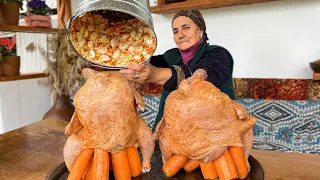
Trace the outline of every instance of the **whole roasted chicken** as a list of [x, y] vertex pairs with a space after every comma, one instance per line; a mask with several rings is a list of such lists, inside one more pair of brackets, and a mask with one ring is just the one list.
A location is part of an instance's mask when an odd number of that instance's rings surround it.
[[137, 148], [139, 146], [143, 157], [142, 166], [142, 172], [149, 172], [151, 168], [150, 160], [154, 150], [154, 142], [151, 130], [137, 112], [137, 108], [144, 109], [144, 103], [140, 94], [134, 90], [128, 81], [122, 77], [118, 76], [113, 76], [107, 72], [100, 72], [86, 68], [81, 72], [86, 79], [85, 83], [76, 94], [74, 98], [75, 111], [70, 123], [66, 126], [65, 133], [69, 137], [64, 147], [64, 157], [66, 165], [71, 172], [76, 160], [85, 149], [97, 149], [106, 151], [111, 154], [117, 153], [129, 147]]
[[243, 150], [243, 154], [247, 167], [249, 168], [248, 158], [253, 142], [253, 138], [252, 127], [256, 121], [254, 117], [248, 115], [245, 109], [235, 101], [230, 99], [227, 95], [223, 93], [211, 83], [204, 80], [207, 76], [205, 70], [199, 69], [189, 78], [182, 81], [177, 90], [174, 91], [167, 97], [165, 106], [163, 119], [158, 124], [154, 134], [155, 138], [159, 138], [159, 142], [164, 164], [174, 155], [181, 155], [197, 162], [204, 163], [213, 162], [223, 155], [229, 147], [238, 147]]

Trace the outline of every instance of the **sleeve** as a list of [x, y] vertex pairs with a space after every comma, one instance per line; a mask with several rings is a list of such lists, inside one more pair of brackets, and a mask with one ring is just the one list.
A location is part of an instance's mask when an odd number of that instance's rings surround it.
[[[186, 78], [191, 76], [191, 74], [200, 68], [205, 69], [208, 75], [208, 76], [207, 80], [214, 84], [215, 86], [220, 87], [232, 74], [233, 62], [232, 58], [230, 54], [225, 48], [219, 47], [220, 48], [215, 48], [209, 51], [201, 58], [200, 63], [193, 65], [181, 65], [173, 66], [173, 68], [171, 68], [173, 76], [164, 84], [164, 89], [171, 90], [172, 90], [176, 89], [181, 81]], [[182, 71], [184, 75], [180, 75], [178, 74]]]
[[156, 67], [167, 67], [169, 66], [165, 59], [163, 55], [158, 55], [156, 56], [152, 56], [150, 60], [150, 64]]

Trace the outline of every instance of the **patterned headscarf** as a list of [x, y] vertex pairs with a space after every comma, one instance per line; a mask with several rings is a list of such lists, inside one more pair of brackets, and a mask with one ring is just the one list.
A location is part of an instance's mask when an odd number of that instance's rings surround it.
[[203, 38], [204, 40], [208, 40], [206, 32], [206, 25], [202, 15], [200, 12], [201, 11], [195, 10], [182, 10], [178, 12], [174, 17], [172, 21], [173, 24], [174, 19], [180, 16], [184, 16], [190, 18], [200, 29], [201, 30], [204, 32], [204, 36]]
[[206, 31], [206, 27], [205, 22], [201, 13], [199, 12], [201, 11], [195, 10], [182, 10], [176, 14], [173, 19], [172, 21], [173, 23], [174, 19], [180, 16], [184, 16], [189, 18], [194, 21], [194, 22], [201, 30], [205, 32]]

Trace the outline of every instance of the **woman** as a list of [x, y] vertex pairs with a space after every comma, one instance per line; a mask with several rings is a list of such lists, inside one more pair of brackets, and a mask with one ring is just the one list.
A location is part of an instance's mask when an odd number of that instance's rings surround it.
[[177, 48], [171, 49], [165, 52], [163, 55], [153, 56], [148, 64], [144, 65], [129, 65], [127, 69], [120, 70], [120, 74], [126, 78], [141, 83], [154, 83], [163, 85], [163, 92], [161, 96], [159, 109], [153, 129], [153, 132], [157, 124], [162, 119], [165, 101], [170, 92], [176, 89], [181, 81], [191, 76], [193, 72], [200, 68], [204, 69], [208, 75], [207, 80], [213, 84], [223, 92], [227, 94], [231, 99], [235, 99], [235, 95], [232, 78], [233, 66], [233, 61], [232, 57], [228, 51], [222, 47], [213, 45], [209, 45], [206, 41], [208, 40], [206, 32], [206, 26], [203, 18], [200, 12], [196, 10], [187, 11], [186, 9], [177, 13], [174, 17], [172, 23], [172, 29], [174, 38]]

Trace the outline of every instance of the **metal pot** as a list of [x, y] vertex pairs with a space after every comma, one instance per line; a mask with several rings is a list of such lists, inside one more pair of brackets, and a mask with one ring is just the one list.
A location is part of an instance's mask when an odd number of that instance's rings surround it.
[[[93, 11], [107, 11], [112, 18], [124, 19], [132, 17], [136, 18], [142, 21], [150, 27], [155, 35], [155, 33], [153, 24], [153, 20], [151, 15], [149, 1], [147, 0], [83, 0], [79, 5], [74, 16], [71, 17], [67, 24], [65, 29], [67, 30], [68, 36], [68, 40], [72, 47], [73, 47], [69, 33], [71, 26], [72, 21], [76, 18], [86, 13]], [[93, 62], [88, 60], [93, 65], [105, 68], [117, 69], [122, 68], [126, 67], [113, 67], [101, 65], [98, 65]], [[144, 64], [149, 62], [150, 58], [143, 61]], [[158, 45], [156, 43], [155, 47]], [[157, 40], [156, 36], [155, 36], [156, 40]]]

